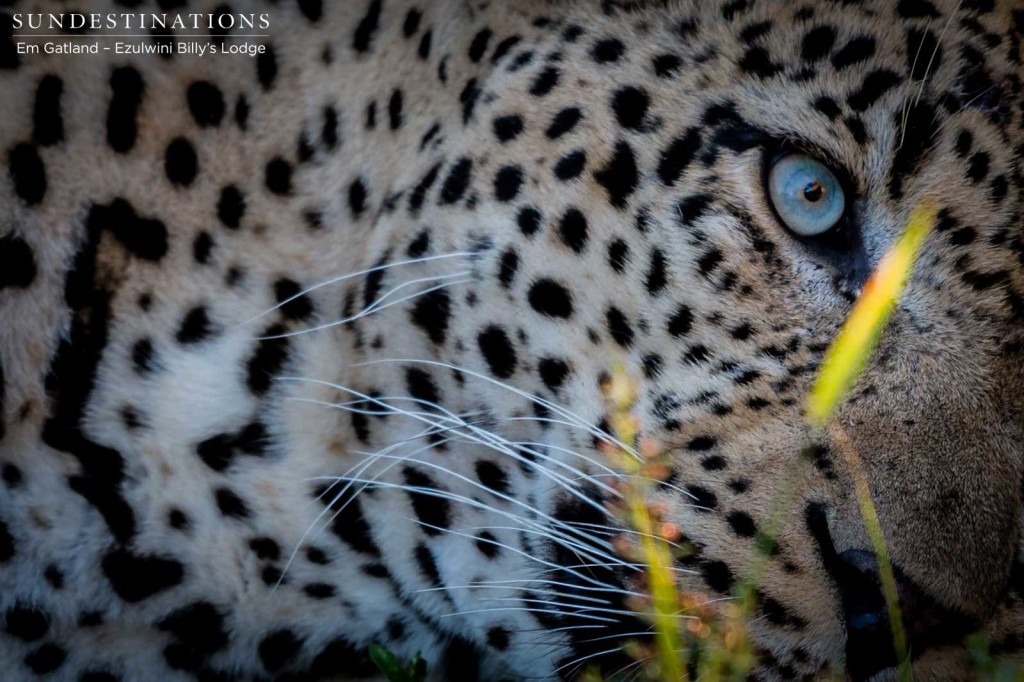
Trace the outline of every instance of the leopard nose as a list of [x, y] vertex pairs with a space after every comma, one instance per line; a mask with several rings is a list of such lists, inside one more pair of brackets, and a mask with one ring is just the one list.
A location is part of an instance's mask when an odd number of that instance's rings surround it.
[[[882, 671], [897, 665], [898, 660], [893, 631], [876, 556], [872, 551], [856, 549], [838, 553], [830, 571], [840, 591], [847, 637], [846, 648], [847, 673], [856, 681], [868, 680]], [[913, 658], [917, 658], [925, 649], [960, 639], [971, 630], [970, 619], [942, 607], [898, 568], [894, 566], [896, 589], [906, 641]]]

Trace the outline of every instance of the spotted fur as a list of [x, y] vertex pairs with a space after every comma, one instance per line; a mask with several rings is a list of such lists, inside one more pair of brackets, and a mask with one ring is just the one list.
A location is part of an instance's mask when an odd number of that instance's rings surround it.
[[[1012, 0], [719, 1], [367, 0], [234, 3], [271, 14], [267, 52], [256, 57], [17, 55], [10, 12], [66, 10], [62, 3], [13, 1], [0, 15], [0, 660], [5, 680], [350, 679], [375, 675], [366, 647], [378, 641], [403, 658], [421, 651], [436, 679], [568, 678], [590, 659], [615, 671], [617, 637], [644, 630], [624, 605], [634, 574], [610, 546], [603, 498], [615, 493], [597, 451], [603, 408], [598, 387], [618, 358], [639, 381], [641, 429], [671, 451], [672, 476], [657, 492], [693, 550], [677, 565], [681, 586], [725, 598], [750, 564], [779, 488], [797, 489], [757, 593], [755, 680], [810, 679], [846, 668], [852, 679], [891, 678], [891, 650], [853, 617], [881, 612], [849, 463], [851, 449], [862, 458], [900, 580], [917, 680], [967, 677], [965, 635], [980, 630], [999, 656], [1019, 656], [1024, 634], [1019, 548], [1021, 505], [1024, 129], [1023, 10]], [[926, 199], [939, 209], [938, 225], [874, 359], [830, 434], [808, 451], [800, 425], [803, 399], [827, 344], [914, 205]], [[814, 155], [840, 173], [855, 206], [838, 239], [801, 241], [786, 231], [769, 205], [762, 177], [773, 154], [789, 148]], [[202, 0], [156, 3], [177, 11], [225, 11]], [[139, 3], [95, 1], [90, 11], [119, 11]]]

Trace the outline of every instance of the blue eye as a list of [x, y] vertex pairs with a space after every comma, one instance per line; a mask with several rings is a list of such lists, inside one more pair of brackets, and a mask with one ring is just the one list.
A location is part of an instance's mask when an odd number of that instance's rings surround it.
[[828, 167], [811, 157], [800, 154], [788, 154], [777, 159], [770, 169], [768, 179], [769, 196], [779, 216], [789, 230], [798, 236], [811, 237], [822, 235], [832, 229], [844, 214], [845, 206], [845, 195], [838, 180]]

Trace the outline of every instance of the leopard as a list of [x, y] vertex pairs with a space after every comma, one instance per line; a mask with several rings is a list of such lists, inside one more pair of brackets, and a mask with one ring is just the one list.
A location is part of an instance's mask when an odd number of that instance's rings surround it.
[[[638, 674], [627, 642], [650, 642], [653, 624], [642, 612], [645, 567], [618, 502], [639, 489], [678, 549], [667, 570], [680, 592], [726, 607], [748, 594], [749, 680], [973, 680], [981, 657], [1019, 665], [1024, 647], [1024, 217], [1024, 10], [1016, 0], [154, 0], [6, 0], [0, 10], [0, 678], [83, 682], [382, 679], [380, 652], [422, 664], [427, 680], [557, 680], [600, 669], [609, 679]], [[929, 225], [913, 270], [850, 394], [824, 426], [808, 428], [806, 403], [830, 345], [911, 217], [924, 214]], [[607, 388], [624, 376], [634, 439], [613, 429]], [[609, 454], [648, 457], [653, 443], [663, 475], [631, 474]], [[867, 498], [885, 544], [881, 555], [862, 507]], [[78, 12], [89, 25], [46, 26]], [[905, 652], [891, 634], [901, 622]]]

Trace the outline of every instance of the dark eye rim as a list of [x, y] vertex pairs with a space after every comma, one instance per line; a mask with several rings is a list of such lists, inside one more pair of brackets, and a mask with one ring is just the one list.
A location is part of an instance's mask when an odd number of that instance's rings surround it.
[[[779, 226], [792, 238], [809, 247], [836, 252], [851, 252], [856, 248], [857, 236], [856, 203], [857, 195], [852, 175], [843, 167], [824, 161], [822, 154], [814, 150], [804, 149], [789, 143], [779, 142], [762, 146], [762, 155], [761, 182], [765, 201]], [[817, 160], [830, 170], [836, 178], [846, 198], [844, 212], [830, 229], [820, 234], [811, 236], [797, 234], [783, 220], [771, 198], [769, 187], [769, 178], [771, 170], [778, 161], [790, 155], [801, 155]]]

